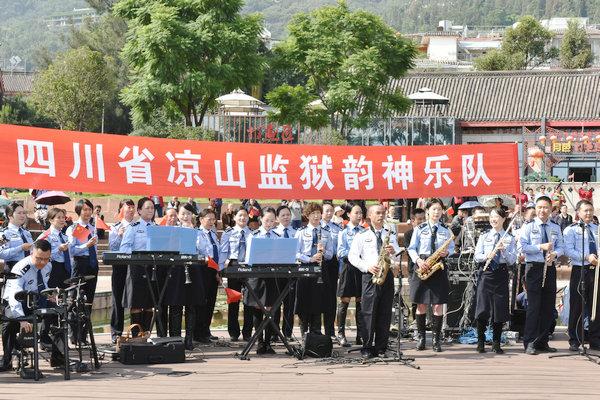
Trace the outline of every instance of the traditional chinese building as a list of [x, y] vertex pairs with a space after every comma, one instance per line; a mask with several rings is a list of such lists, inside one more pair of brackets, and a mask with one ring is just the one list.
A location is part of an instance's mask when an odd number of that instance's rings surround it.
[[[600, 69], [575, 71], [560, 70], [544, 71], [476, 72], [415, 72], [391, 83], [391, 88], [400, 88], [407, 94], [416, 92], [419, 88], [426, 87], [449, 99], [449, 106], [434, 111], [437, 116], [456, 119], [456, 143], [485, 143], [514, 142], [519, 143], [519, 156], [523, 166], [522, 172], [526, 174], [540, 169], [565, 180], [572, 173], [576, 181], [597, 181], [600, 174]], [[431, 109], [414, 105], [405, 117], [426, 118], [432, 115]]]

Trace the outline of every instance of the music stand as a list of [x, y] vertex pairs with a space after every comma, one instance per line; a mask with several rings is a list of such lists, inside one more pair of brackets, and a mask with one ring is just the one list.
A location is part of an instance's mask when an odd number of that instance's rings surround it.
[[[575, 356], [584, 356], [587, 360], [596, 364], [600, 364], [600, 360], [594, 358], [600, 358], [600, 354], [592, 354], [588, 353], [585, 343], [585, 331], [583, 319], [587, 308], [587, 303], [585, 283], [585, 277], [587, 273], [587, 268], [581, 267], [581, 271], [578, 286], [581, 299], [581, 313], [579, 318], [581, 321], [580, 332], [578, 332], [581, 348], [577, 353], [552, 355], [548, 358], [572, 357]], [[579, 225], [582, 229], [582, 264], [585, 264], [585, 224], [582, 220]], [[596, 269], [600, 267], [600, 265], [596, 265]], [[593, 240], [593, 233], [592, 238]], [[577, 330], [577, 323], [576, 328]]]

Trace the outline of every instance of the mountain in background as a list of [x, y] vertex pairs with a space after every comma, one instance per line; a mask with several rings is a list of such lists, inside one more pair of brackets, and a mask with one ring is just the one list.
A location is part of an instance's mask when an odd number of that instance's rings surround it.
[[[367, 10], [379, 15], [394, 28], [403, 33], [434, 31], [440, 20], [450, 20], [457, 25], [480, 26], [503, 26], [510, 25], [523, 15], [533, 15], [539, 18], [588, 16], [591, 23], [600, 23], [600, 0], [423, 0], [348, 0], [349, 8]], [[67, 14], [75, 9], [88, 7], [86, 0], [0, 0], [0, 68], [6, 70], [11, 57], [17, 56], [22, 60], [19, 66], [22, 69], [27, 62], [27, 69], [34, 69], [44, 65], [44, 61], [48, 56], [66, 48], [64, 37], [69, 35], [71, 27], [49, 28], [47, 21], [50, 16], [58, 14]], [[266, 27], [271, 31], [273, 39], [278, 40], [284, 39], [287, 34], [286, 27], [292, 16], [299, 12], [306, 12], [327, 4], [336, 4], [336, 0], [246, 0], [244, 12], [258, 12], [264, 15]]]

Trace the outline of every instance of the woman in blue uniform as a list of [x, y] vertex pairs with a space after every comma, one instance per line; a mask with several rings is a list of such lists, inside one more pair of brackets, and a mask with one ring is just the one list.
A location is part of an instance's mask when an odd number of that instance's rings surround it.
[[[412, 303], [417, 303], [416, 318], [418, 334], [417, 350], [425, 350], [425, 323], [427, 308], [430, 303], [433, 308], [433, 351], [441, 353], [441, 335], [443, 320], [443, 305], [448, 302], [449, 294], [449, 282], [446, 268], [436, 271], [427, 280], [422, 280], [417, 276], [417, 271], [426, 272], [433, 266], [426, 262], [427, 258], [443, 245], [452, 235], [449, 229], [440, 221], [444, 209], [442, 200], [435, 198], [429, 201], [426, 205], [427, 221], [415, 228], [408, 250], [409, 255], [416, 265], [410, 280], [410, 297]], [[450, 241], [448, 248], [440, 254], [440, 261], [454, 253], [454, 242]]]
[[[516, 263], [517, 255], [515, 238], [510, 234], [505, 232], [507, 212], [502, 208], [496, 208], [490, 212], [490, 222], [492, 229], [482, 234], [477, 243], [474, 258], [476, 262], [480, 263], [479, 279], [477, 287], [477, 298], [475, 316], [477, 323], [478, 343], [476, 352], [485, 353], [485, 332], [489, 318], [493, 324], [493, 351], [501, 355], [503, 351], [500, 346], [500, 339], [504, 322], [509, 321], [509, 284], [508, 267]], [[491, 256], [491, 260], [485, 271], [483, 269], [486, 262]]]
[[62, 233], [62, 228], [65, 226], [66, 214], [65, 210], [55, 207], [48, 210], [48, 219], [51, 225], [48, 231], [47, 240], [52, 245], [51, 258], [52, 267], [48, 287], [57, 287], [64, 288], [68, 286], [63, 282], [71, 276], [71, 262], [69, 248], [68, 237]]
[[[275, 278], [249, 278], [247, 284], [254, 292], [262, 304], [269, 310], [273, 305], [279, 294], [279, 287]], [[276, 211], [271, 207], [262, 208], [261, 227], [250, 235], [248, 245], [250, 245], [251, 241], [259, 238], [274, 239], [279, 239], [279, 235], [274, 230], [276, 219]], [[275, 334], [269, 323], [261, 334], [258, 339], [257, 354], [276, 354], [271, 346], [271, 342], [274, 338]], [[247, 290], [243, 290], [244, 296], [244, 307], [253, 307], [253, 314], [254, 328], [258, 329], [263, 319], [263, 313], [258, 304]]]
[[[151, 328], [153, 302], [151, 293], [147, 283], [146, 275], [151, 273], [149, 266], [138, 266], [130, 265], [128, 268], [123, 300], [123, 306], [130, 309], [132, 324], [138, 324], [142, 326], [143, 332]], [[147, 250], [147, 227], [155, 224], [153, 220], [154, 214], [154, 204], [152, 200], [147, 197], [142, 197], [137, 204], [137, 211], [140, 217], [138, 221], [131, 223], [124, 232], [119, 251], [130, 254], [134, 251]]]
[[27, 215], [25, 209], [18, 203], [14, 202], [6, 207], [5, 213], [8, 218], [8, 222], [0, 234], [1, 238], [0, 242], [4, 242], [0, 248], [0, 259], [3, 259], [5, 263], [5, 271], [9, 272], [16, 263], [22, 259], [30, 255], [30, 252], [33, 241], [31, 234], [23, 225], [27, 222]]

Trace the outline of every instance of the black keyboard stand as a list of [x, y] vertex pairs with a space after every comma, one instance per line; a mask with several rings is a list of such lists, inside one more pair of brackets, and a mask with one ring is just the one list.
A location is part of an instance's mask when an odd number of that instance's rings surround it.
[[236, 356], [239, 356], [240, 360], [250, 360], [248, 355], [255, 343], [257, 342], [259, 335], [263, 333], [263, 332], [269, 323], [279, 337], [287, 349], [289, 355], [295, 356], [299, 360], [303, 358], [301, 351], [290, 344], [286, 338], [281, 332], [279, 327], [274, 318], [277, 309], [279, 309], [285, 297], [289, 292], [292, 286], [296, 284], [296, 279], [289, 279], [287, 283], [275, 301], [270, 310], [268, 310], [260, 300], [250, 285], [247, 284], [248, 279], [244, 277], [243, 282], [247, 289], [249, 294], [259, 306], [265, 317], [262, 322], [256, 330], [254, 334], [248, 342], [241, 353], [236, 353]]

